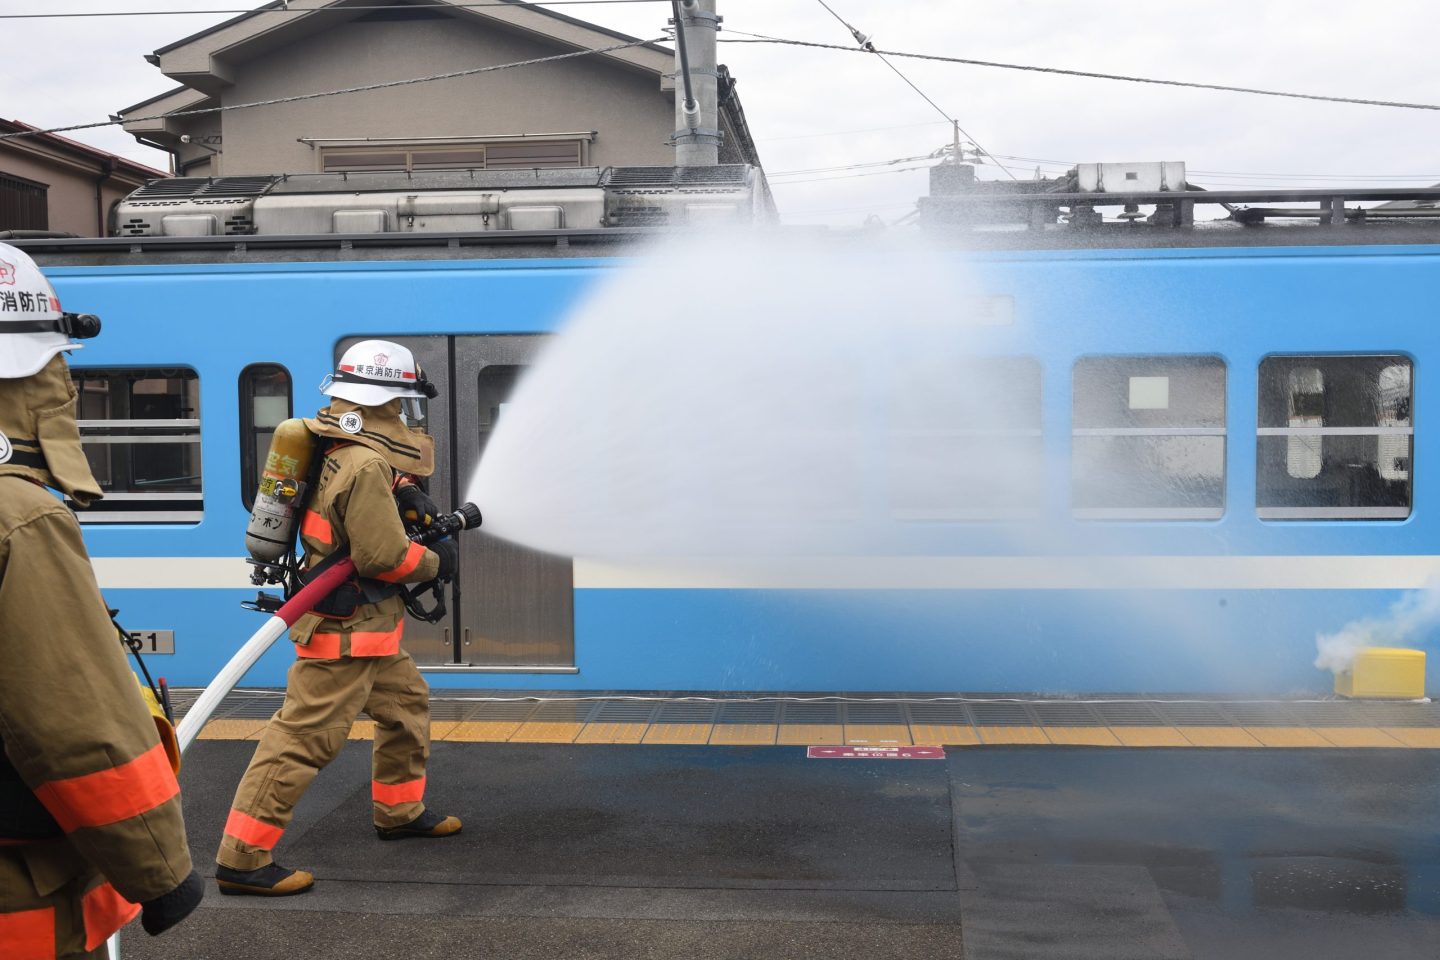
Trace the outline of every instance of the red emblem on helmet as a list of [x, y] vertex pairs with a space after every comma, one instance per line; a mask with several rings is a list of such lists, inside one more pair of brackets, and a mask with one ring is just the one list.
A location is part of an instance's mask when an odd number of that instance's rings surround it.
[[16, 267], [12, 264], [0, 259], [0, 284], [7, 285], [12, 285], [16, 282], [17, 274]]
[[382, 353], [374, 356], [373, 361], [375, 366], [384, 368], [383, 367], [387, 366], [389, 358], [387, 354]]

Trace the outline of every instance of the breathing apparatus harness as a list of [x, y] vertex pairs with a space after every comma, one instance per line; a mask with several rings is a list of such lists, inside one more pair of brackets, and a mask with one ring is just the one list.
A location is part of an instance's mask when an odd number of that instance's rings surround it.
[[[270, 484], [271, 491], [282, 488], [289, 521], [288, 539], [280, 556], [270, 561], [252, 556], [246, 561], [254, 567], [250, 580], [257, 586], [271, 584], [283, 586], [283, 598], [260, 591], [255, 600], [241, 603], [244, 608], [271, 614], [324, 571], [349, 556], [348, 546], [336, 550], [307, 570], [300, 567], [299, 526], [293, 519], [303, 514], [318, 483], [325, 460], [333, 451], [349, 443], [315, 436], [306, 429], [311, 446], [304, 483], [296, 483], [291, 479]], [[445, 586], [450, 581], [438, 578], [412, 586], [385, 583], [358, 576], [346, 582], [312, 609], [326, 619], [349, 619], [361, 603], [375, 603], [394, 595], [402, 596], [408, 614], [421, 622], [436, 623], [446, 617]], [[469, 503], [455, 513], [434, 518], [429, 522], [404, 523], [409, 540], [426, 546], [481, 523], [479, 511]], [[438, 395], [438, 390], [421, 372], [418, 376], [418, 387], [429, 399]], [[333, 378], [365, 383], [384, 382], [341, 371]], [[260, 498], [268, 494], [263, 480], [252, 521], [252, 530], [261, 511]], [[418, 483], [417, 478], [402, 474], [396, 477], [392, 491], [405, 482]], [[423, 597], [429, 592], [434, 602], [427, 609]]]

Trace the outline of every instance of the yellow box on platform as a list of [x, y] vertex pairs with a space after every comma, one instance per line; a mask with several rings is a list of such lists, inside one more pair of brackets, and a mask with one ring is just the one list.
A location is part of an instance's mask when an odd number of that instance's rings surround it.
[[1335, 693], [1344, 697], [1367, 699], [1421, 699], [1425, 697], [1425, 678], [1426, 656], [1423, 651], [1413, 649], [1370, 647], [1358, 650], [1351, 668], [1335, 675], [1334, 686]]

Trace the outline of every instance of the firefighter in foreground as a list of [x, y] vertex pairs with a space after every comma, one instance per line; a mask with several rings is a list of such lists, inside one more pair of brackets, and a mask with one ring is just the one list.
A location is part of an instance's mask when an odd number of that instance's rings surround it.
[[408, 540], [402, 520], [425, 526], [438, 512], [415, 481], [434, 472], [433, 438], [405, 423], [401, 406], [434, 394], [408, 348], [375, 339], [351, 346], [321, 390], [332, 402], [304, 424], [317, 438], [321, 462], [300, 521], [306, 571], [347, 545], [359, 578], [344, 586], [290, 629], [298, 658], [289, 671], [285, 703], [268, 724], [235, 796], [217, 857], [217, 880], [221, 893], [278, 896], [300, 893], [313, 887], [313, 875], [274, 864], [271, 853], [291, 819], [296, 804], [321, 768], [336, 756], [362, 707], [375, 722], [372, 792], [374, 824], [380, 840], [450, 836], [461, 831], [460, 820], [430, 811], [423, 804], [429, 743], [428, 688], [409, 654], [400, 648], [406, 609], [399, 585], [452, 578], [459, 548], [447, 539], [427, 549]]
[[80, 346], [69, 338], [98, 333], [98, 319], [62, 313], [51, 287], [26, 254], [0, 243], [0, 740], [0, 958], [24, 960], [104, 956], [106, 939], [140, 914], [145, 930], [154, 935], [181, 921], [199, 904], [204, 889], [189, 856], [175, 771], [179, 752], [166, 749], [122, 651], [120, 639], [97, 585], [76, 519], [47, 486], [84, 506], [102, 495], [82, 451], [75, 415], [76, 394], [62, 353]]

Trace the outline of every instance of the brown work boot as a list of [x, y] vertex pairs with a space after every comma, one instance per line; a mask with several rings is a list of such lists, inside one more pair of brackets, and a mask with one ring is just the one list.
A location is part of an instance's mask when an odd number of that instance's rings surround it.
[[409, 823], [394, 827], [375, 827], [380, 840], [394, 840], [425, 837], [434, 838], [450, 836], [459, 833], [462, 828], [462, 823], [458, 818], [451, 816], [444, 817], [427, 809]]
[[307, 892], [314, 887], [314, 876], [306, 871], [285, 869], [274, 862], [252, 871], [240, 871], [218, 866], [216, 872], [216, 879], [220, 892], [225, 895], [288, 896]]

